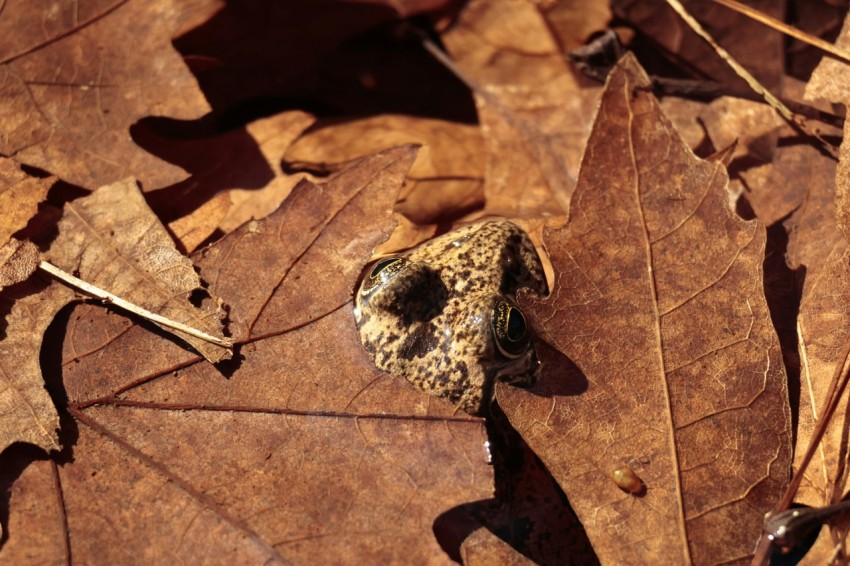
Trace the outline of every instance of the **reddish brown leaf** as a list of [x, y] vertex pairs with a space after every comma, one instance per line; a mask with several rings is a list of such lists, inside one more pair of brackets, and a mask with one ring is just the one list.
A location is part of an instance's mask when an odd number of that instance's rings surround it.
[[[787, 481], [790, 461], [790, 413], [780, 351], [763, 295], [761, 266], [766, 232], [758, 222], [742, 222], [726, 206], [726, 176], [721, 164], [699, 161], [682, 142], [652, 96], [642, 89], [649, 79], [629, 55], [611, 73], [585, 156], [568, 224], [563, 229], [547, 231], [546, 240], [557, 278], [550, 299], [524, 301], [544, 340], [556, 347], [543, 361], [548, 370], [533, 394], [500, 385], [496, 393], [510, 420], [556, 477], [583, 523], [602, 563], [702, 563], [744, 559], [752, 550], [764, 518]], [[608, 474], [624, 466], [632, 468], [647, 489], [639, 498], [621, 490]]]
[[39, 358], [43, 334], [60, 309], [74, 298], [74, 293], [67, 288], [55, 283], [49, 285], [39, 277], [6, 290], [0, 296], [0, 313], [4, 314], [3, 323], [3, 337], [0, 341], [0, 450], [15, 442], [27, 442], [48, 450], [59, 449], [57, 433], [59, 421], [53, 402], [45, 389]]
[[249, 220], [267, 216], [276, 209], [293, 188], [305, 175], [301, 174], [289, 175], [281, 170], [281, 156], [292, 143], [313, 121], [312, 115], [292, 110], [250, 123], [243, 130], [233, 130], [204, 139], [204, 152], [197, 152], [197, 140], [183, 141], [169, 140], [169, 156], [180, 156], [179, 161], [197, 173], [186, 182], [151, 196], [155, 206], [166, 216], [180, 216], [169, 224], [169, 228], [187, 251], [192, 251], [218, 230], [225, 235]]
[[[747, 86], [723, 59], [676, 14], [664, 0], [616, 0], [611, 3], [614, 14], [632, 24], [642, 33], [661, 46], [664, 52], [681, 63], [684, 68], [695, 70], [694, 75], [707, 78], [725, 85], [733, 85], [743, 92], [750, 92]], [[780, 84], [783, 72], [783, 38], [781, 34], [750, 18], [715, 3], [688, 0], [683, 3], [688, 11], [712, 33], [714, 38], [763, 84], [774, 91]], [[769, 0], [752, 0], [745, 2], [750, 6], [777, 19], [782, 19], [781, 6]]]
[[535, 564], [515, 550], [488, 530], [483, 528], [479, 528], [464, 540], [461, 549], [462, 563], [467, 566], [479, 566], [497, 564], [508, 566], [519, 566]]
[[47, 170], [72, 183], [92, 189], [132, 175], [142, 180], [146, 189], [169, 185], [186, 177], [183, 171], [150, 155], [133, 143], [128, 128], [145, 115], [161, 115], [187, 119], [196, 118], [210, 110], [194, 79], [170, 43], [172, 32], [180, 21], [180, 4], [134, 0], [100, 0], [83, 4], [41, 1], [6, 4], [0, 26], [0, 37], [4, 38], [0, 53], [0, 115], [5, 126], [0, 138], [0, 152], [18, 161]]
[[596, 89], [582, 89], [568, 68], [563, 55], [540, 13], [531, 3], [520, 0], [500, 0], [496, 2], [474, 1], [466, 6], [457, 23], [442, 39], [462, 72], [477, 84], [476, 101], [487, 151], [485, 178], [486, 211], [491, 214], [522, 218], [563, 214], [568, 207], [583, 146], [589, 131], [591, 110], [596, 101]]
[[542, 4], [542, 13], [554, 32], [562, 52], [566, 53], [585, 44], [590, 38], [594, 34], [605, 30], [612, 17], [609, 0], [561, 0], [551, 5]]
[[[449, 404], [421, 394], [403, 380], [377, 372], [358, 340], [349, 298], [372, 247], [392, 230], [392, 203], [405, 173], [415, 158], [415, 149], [406, 147], [370, 157], [324, 186], [298, 185], [279, 210], [267, 219], [249, 223], [195, 257], [214, 292], [226, 298], [243, 340], [239, 362], [229, 367], [228, 377], [184, 350], [95, 308], [81, 307], [74, 312], [64, 346], [62, 373], [73, 423], [65, 432], [79, 435], [72, 446], [73, 461], [59, 467], [57, 484], [46, 474], [26, 492], [15, 492], [10, 502], [10, 540], [16, 525], [29, 524], [49, 540], [51, 524], [66, 515], [72, 556], [81, 562], [197, 560], [203, 558], [241, 562], [333, 562], [346, 555], [371, 562], [402, 562], [414, 557], [433, 564], [448, 561], [433, 537], [430, 525], [441, 512], [466, 501], [490, 497], [493, 489], [481, 420], [457, 415]], [[62, 504], [48, 521], [36, 522], [33, 498], [57, 500]], [[1, 557], [12, 562], [30, 552], [22, 545], [6, 545]], [[302, 295], [299, 285], [314, 292]]]
[[[200, 290], [200, 281], [190, 261], [175, 250], [170, 238], [146, 205], [134, 181], [128, 181], [102, 188], [65, 206], [65, 215], [59, 225], [59, 233], [44, 257], [67, 273], [73, 272], [85, 281], [146, 309], [212, 334], [221, 335], [222, 325], [215, 309], [199, 308], [191, 304], [189, 294]], [[4, 448], [14, 442], [28, 442], [49, 450], [59, 448], [57, 437], [58, 417], [45, 388], [39, 358], [44, 333], [60, 309], [75, 298], [74, 292], [64, 285], [41, 276], [7, 289], [0, 299], [0, 312], [5, 315], [5, 334], [0, 342], [0, 416], [0, 447]], [[226, 350], [190, 336], [184, 340], [215, 361], [225, 358]], [[38, 262], [37, 251], [30, 243], [30, 265]]]
[[[811, 173], [806, 180], [807, 197], [799, 211], [785, 223], [789, 226], [788, 261], [790, 266], [805, 274], [797, 323], [801, 366], [801, 386], [798, 431], [796, 441], [795, 468], [798, 468], [815, 429], [825, 410], [836, 371], [844, 362], [842, 353], [850, 335], [850, 247], [847, 240], [848, 212], [848, 144], [843, 142], [840, 149], [840, 161], [837, 165], [830, 159], [811, 151], [807, 159]], [[795, 498], [796, 502], [818, 507], [825, 506], [844, 498], [850, 486], [846, 463], [848, 451], [846, 437], [848, 423], [847, 398], [845, 393], [804, 476]], [[847, 104], [850, 99], [841, 87], [846, 77], [847, 65], [825, 58], [816, 70], [806, 90], [807, 97], [824, 99]], [[825, 563], [834, 559], [837, 543], [847, 538], [847, 525], [833, 524], [823, 530], [806, 557], [814, 563]], [[846, 47], [850, 41], [850, 28], [847, 23], [836, 44]]]
[[393, 115], [385, 115], [315, 129], [305, 135], [288, 149], [285, 158], [290, 167], [319, 171], [325, 170], [336, 171], [358, 158], [386, 148], [405, 143], [422, 144], [420, 151], [396, 206], [397, 211], [420, 225], [460, 216], [472, 209], [480, 208], [483, 203], [484, 150], [482, 136], [478, 127], [444, 121]]
[[37, 206], [46, 196], [47, 192], [55, 180], [54, 178], [35, 178], [27, 175], [11, 160], [0, 157], [0, 212], [0, 242], [5, 242], [11, 235], [25, 227], [28, 221], [36, 212]]
[[[848, 73], [848, 63], [825, 57], [815, 71], [806, 89], [806, 98], [821, 99], [850, 106], [850, 101]], [[850, 239], [850, 148], [846, 143], [842, 143], [839, 158], [839, 164], [836, 173], [836, 204], [838, 225], [846, 238]], [[850, 48], [850, 18], [846, 18], [840, 36], [836, 41], [836, 45], [845, 49]], [[844, 138], [846, 141], [850, 124], [845, 120]]]

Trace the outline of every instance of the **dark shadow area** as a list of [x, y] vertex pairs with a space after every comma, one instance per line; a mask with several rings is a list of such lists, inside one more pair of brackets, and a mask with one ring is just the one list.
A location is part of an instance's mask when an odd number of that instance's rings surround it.
[[76, 302], [63, 307], [45, 331], [40, 353], [40, 365], [45, 383], [45, 387], [58, 411], [60, 420], [59, 439], [62, 449], [59, 453], [51, 453], [52, 459], [59, 465], [73, 462], [73, 448], [77, 441], [79, 434], [76, 422], [67, 411], [68, 405], [68, 398], [63, 378], [62, 359], [63, 347], [70, 318], [76, 306]]
[[[26, 226], [12, 235], [21, 240], [29, 240], [38, 245], [42, 251], [46, 250], [58, 234], [57, 222], [62, 218], [63, 207], [68, 203], [90, 194], [90, 191], [63, 181], [57, 181], [48, 190], [45, 200], [39, 203], [36, 214], [29, 220]], [[41, 177], [39, 169], [27, 167], [26, 172], [37, 177]]]
[[495, 477], [496, 491], [494, 499], [465, 504], [447, 511], [435, 520], [433, 530], [440, 545], [454, 560], [461, 561], [461, 544], [471, 532], [482, 526], [535, 563], [544, 565], [599, 564], [585, 532], [564, 493], [537, 456], [512, 426], [498, 404], [493, 403], [487, 425]]
[[177, 165], [186, 170], [191, 175], [186, 180], [159, 190], [147, 192], [145, 197], [148, 204], [163, 222], [167, 223], [184, 216], [201, 206], [219, 192], [228, 188], [259, 189], [266, 186], [275, 175], [254, 139], [244, 128], [222, 131], [215, 125], [215, 116], [209, 115], [198, 121], [181, 121], [164, 118], [146, 118], [131, 127], [131, 134], [135, 142], [161, 159]]
[[383, 114], [404, 114], [468, 123], [477, 122], [476, 110], [470, 90], [423, 49], [418, 35], [405, 31], [412, 27], [434, 36], [429, 18], [400, 21], [393, 10], [377, 5], [339, 1], [311, 1], [267, 2], [260, 0], [227, 1], [225, 7], [203, 24], [174, 40], [173, 45], [185, 57], [213, 111], [200, 120], [187, 122], [157, 117], [143, 118], [130, 129], [134, 142], [155, 156], [184, 168], [191, 175], [187, 180], [146, 194], [151, 209], [166, 223], [194, 211], [220, 191], [231, 188], [257, 189], [266, 186], [275, 174], [245, 126], [258, 119], [290, 110], [301, 110], [331, 122]]
[[764, 275], [764, 292], [773, 325], [778, 336], [788, 380], [788, 389], [794, 435], [792, 443], [796, 441], [796, 433], [798, 424], [801, 383], [801, 365], [798, 348], [797, 320], [805, 277], [805, 266], [793, 271], [786, 263], [786, 255], [788, 243], [788, 234], [783, 223], [792, 216], [793, 211], [767, 228], [767, 238], [763, 265]]
[[[467, 88], [423, 49], [417, 36], [406, 32], [394, 10], [375, 4], [332, 1], [295, 0], [286, 2], [269, 2], [262, 0], [231, 0], [207, 22], [176, 39], [173, 45], [185, 58], [214, 110], [222, 129], [234, 128], [257, 118], [292, 109], [304, 110], [322, 117], [399, 113], [473, 123], [477, 120], [474, 104]], [[412, 24], [430, 34], [431, 24], [427, 18], [414, 18]]]
[[521, 387], [534, 395], [543, 397], [564, 396], [573, 396], [582, 394], [587, 390], [588, 386], [587, 378], [573, 361], [555, 348], [541, 339], [536, 339], [535, 344], [541, 365], [539, 378], [533, 385]]
[[[779, 138], [777, 147], [789, 147], [799, 145], [809, 145], [824, 156], [834, 160], [836, 158], [828, 152], [821, 143], [813, 142], [812, 137], [801, 131], [798, 136], [784, 136]], [[843, 138], [832, 135], [821, 134], [822, 139], [837, 149], [841, 144]]]
[[[834, 43], [840, 32], [847, 10], [846, 2], [812, 2], [808, 0], [792, 0], [786, 4], [786, 22], [796, 28], [815, 35], [831, 44]], [[804, 82], [809, 80], [815, 68], [823, 58], [823, 53], [817, 48], [807, 43], [788, 36], [784, 36], [785, 47], [784, 51], [786, 60], [785, 65], [786, 73]], [[824, 28], [823, 22], [832, 22], [830, 26]]]

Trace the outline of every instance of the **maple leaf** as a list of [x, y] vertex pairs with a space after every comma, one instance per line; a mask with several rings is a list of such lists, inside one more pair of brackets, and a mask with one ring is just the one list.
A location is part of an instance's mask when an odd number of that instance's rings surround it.
[[[85, 281], [146, 309], [212, 334], [221, 335], [223, 328], [217, 306], [199, 308], [190, 303], [190, 294], [201, 291], [201, 282], [190, 261], [177, 252], [170, 238], [147, 206], [135, 182], [129, 180], [104, 187], [65, 206], [65, 214], [59, 225], [59, 235], [44, 254], [45, 258], [66, 271], [79, 274]], [[16, 441], [29, 442], [49, 450], [60, 448], [55, 431], [59, 427], [58, 417], [43, 382], [38, 353], [42, 346], [44, 332], [62, 307], [77, 297], [72, 290], [58, 283], [38, 277], [10, 289], [2, 298], [7, 328], [0, 346], [0, 378], [4, 410], [0, 417], [0, 444], [3, 448]], [[228, 357], [225, 349], [179, 332], [175, 333], [213, 362]], [[30, 263], [38, 264], [40, 257], [31, 257]]]
[[[0, 153], [23, 163], [44, 169], [72, 183], [92, 189], [131, 176], [141, 179], [147, 189], [168, 185], [185, 178], [183, 170], [159, 160], [134, 144], [128, 133], [129, 126], [146, 115], [164, 115], [191, 120], [210, 110], [195, 81], [170, 43], [172, 31], [178, 28], [182, 14], [179, 1], [148, 2], [141, 0], [100, 0], [79, 5], [75, 2], [58, 3], [30, 2], [5, 5], [0, 24], [0, 34], [4, 39], [0, 54], [0, 117], [5, 125], [0, 135]], [[144, 41], [127, 40], [144, 37]]]
[[[543, 339], [555, 348], [541, 353], [542, 363], [550, 369], [533, 395], [499, 385], [496, 396], [510, 419], [560, 483], [584, 525], [602, 562], [704, 562], [742, 559], [749, 554], [764, 517], [785, 485], [791, 452], [787, 385], [778, 343], [763, 296], [761, 270], [765, 236], [763, 225], [738, 219], [725, 204], [726, 175], [721, 164], [700, 161], [687, 149], [646, 88], [649, 80], [632, 56], [626, 56], [610, 74], [582, 166], [567, 226], [544, 234], [557, 277], [550, 299], [521, 299]], [[641, 498], [622, 491], [608, 475], [625, 466], [631, 467], [647, 490]], [[578, 367], [565, 365], [565, 355]]]
[[[48, 513], [67, 524], [69, 551], [83, 562], [185, 560], [301, 562], [355, 556], [374, 561], [403, 561], [414, 555], [438, 563], [447, 560], [431, 534], [431, 523], [443, 509], [492, 494], [492, 479], [485, 455], [483, 421], [459, 415], [445, 402], [425, 396], [404, 381], [378, 372], [359, 342], [351, 310], [351, 294], [363, 265], [392, 228], [392, 202], [416, 152], [410, 146], [369, 157], [320, 187], [306, 181], [295, 188], [279, 210], [266, 219], [249, 222], [213, 246], [193, 256], [210, 288], [228, 302], [237, 339], [241, 339], [240, 360], [231, 364], [228, 378], [189, 352], [124, 319], [85, 304], [72, 313], [62, 355], [61, 373], [70, 421], [62, 429], [74, 439], [69, 448], [74, 462], [34, 462], [15, 482], [10, 501], [9, 540], [2, 550], [3, 559], [14, 561], [28, 554], [27, 542], [56, 535], [49, 521], [36, 521], [43, 508], [34, 501], [61, 501]], [[63, 557], [63, 545], [48, 539], [52, 560]], [[14, 452], [1, 467], [20, 470]], [[21, 532], [43, 526], [35, 536]]]

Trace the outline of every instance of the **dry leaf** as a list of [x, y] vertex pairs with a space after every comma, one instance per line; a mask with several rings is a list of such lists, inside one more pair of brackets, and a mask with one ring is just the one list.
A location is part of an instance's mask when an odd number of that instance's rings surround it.
[[194, 120], [210, 109], [178, 53], [171, 46], [171, 33], [180, 19], [179, 5], [169, 0], [158, 2], [135, 0], [120, 2], [101, 0], [82, 4], [39, 1], [6, 4], [0, 24], [0, 37], [5, 38], [0, 53], [0, 116], [5, 127], [0, 135], [0, 154], [14, 157], [16, 161], [44, 169], [72, 183], [92, 189], [132, 175], [142, 180], [146, 189], [169, 185], [186, 177], [183, 170], [157, 159], [134, 144], [128, 128], [145, 115], [161, 115]]
[[481, 88], [475, 94], [487, 152], [485, 183], [486, 212], [493, 215], [524, 217], [562, 215], [568, 209], [579, 161], [588, 132], [597, 94], [595, 89], [580, 89], [545, 21], [534, 5], [522, 0], [501, 0], [490, 2], [474, 0], [466, 6], [457, 23], [442, 39], [459, 68]]
[[[59, 225], [59, 235], [44, 255], [46, 259], [66, 271], [79, 275], [83, 280], [146, 309], [213, 334], [221, 335], [222, 325], [216, 312], [194, 307], [189, 299], [189, 294], [200, 290], [200, 281], [190, 261], [177, 252], [164, 229], [146, 206], [134, 181], [127, 181], [99, 189], [90, 195], [66, 205], [65, 215]], [[0, 343], [0, 376], [3, 385], [0, 397], [0, 447], [4, 448], [15, 441], [29, 442], [48, 450], [60, 448], [57, 438], [58, 417], [44, 385], [39, 359], [44, 333], [60, 309], [76, 297], [71, 289], [41, 276], [5, 291], [0, 301], [0, 312], [5, 315], [5, 335]], [[227, 350], [186, 335], [185, 340], [213, 360], [222, 360]]]
[[[665, 0], [614, 0], [611, 5], [615, 15], [630, 23], [655, 44], [660, 45], [662, 54], [672, 59], [698, 79], [705, 78], [749, 93], [749, 88], [703, 39], [696, 35], [691, 29], [670, 7]], [[780, 86], [783, 74], [784, 48], [782, 34], [748, 17], [712, 2], [688, 0], [683, 2], [686, 8], [712, 35], [717, 42], [731, 53], [735, 59], [756, 77], [766, 87], [774, 91]], [[746, 3], [761, 12], [780, 20], [783, 16], [781, 6], [770, 0], [751, 0]]]
[[[177, 251], [169, 235], [147, 206], [135, 181], [130, 179], [98, 189], [90, 195], [67, 204], [63, 218], [59, 225], [59, 236], [45, 253], [45, 259], [67, 272], [77, 274], [83, 280], [148, 310], [215, 336], [223, 336], [222, 312], [213, 297], [206, 301], [214, 304], [201, 308], [193, 305], [189, 297], [194, 293], [203, 293], [201, 281], [190, 260]], [[226, 349], [174, 330], [163, 327], [166, 331], [177, 335], [213, 363], [231, 357]]]
[[[788, 261], [790, 266], [804, 274], [797, 325], [801, 366], [800, 380], [801, 384], [798, 432], [796, 440], [795, 463], [797, 468], [825, 408], [833, 376], [838, 366], [844, 363], [842, 353], [850, 335], [850, 278], [850, 247], [847, 240], [849, 221], [846, 206], [848, 199], [848, 146], [846, 141], [841, 144], [839, 165], [811, 150], [808, 163], [811, 173], [806, 180], [807, 197], [800, 209], [786, 224], [789, 230]], [[845, 393], [804, 476], [794, 501], [813, 506], [825, 506], [844, 498], [850, 486], [847, 467], [847, 401]], [[806, 88], [806, 98], [819, 98], [847, 104], [850, 98], [839, 88], [848, 66], [824, 57]], [[834, 560], [836, 544], [847, 537], [846, 525], [821, 529], [820, 537], [805, 557], [811, 563], [825, 563]], [[836, 45], [847, 47], [850, 37], [850, 28], [846, 22]]]
[[[414, 556], [432, 564], [449, 562], [430, 532], [433, 519], [446, 508], [492, 495], [492, 476], [486, 461], [482, 420], [457, 415], [449, 404], [421, 394], [403, 380], [379, 373], [358, 341], [349, 297], [372, 247], [392, 230], [391, 206], [404, 175], [416, 152], [407, 146], [368, 158], [323, 187], [302, 183], [272, 217], [247, 224], [195, 257], [214, 293], [224, 296], [241, 328], [262, 331], [266, 336], [242, 334], [241, 360], [230, 368], [228, 378], [185, 351], [92, 307], [77, 307], [65, 340], [62, 373], [71, 421], [62, 431], [71, 436], [73, 460], [57, 468], [58, 485], [49, 472], [38, 477], [29, 470], [53, 465], [39, 462], [29, 466], [26, 491], [14, 491], [10, 501], [9, 539], [0, 556], [7, 561], [21, 560], [31, 551], [18, 540], [35, 541], [55, 536], [51, 522], [65, 519], [74, 560], [90, 563], [187, 560], [246, 562], [329, 562], [346, 555], [373, 562], [402, 562]], [[280, 311], [275, 307], [288, 301], [293, 277], [301, 277], [298, 286], [320, 291]], [[62, 503], [47, 521], [36, 522], [36, 500], [58, 501]], [[329, 262], [334, 275], [322, 275], [320, 261]], [[52, 545], [52, 559], [61, 559], [62, 546]], [[25, 525], [40, 532], [18, 538]]]
[[27, 442], [48, 450], [59, 450], [58, 434], [59, 420], [54, 404], [45, 388], [39, 357], [44, 333], [60, 309], [75, 297], [71, 290], [56, 283], [49, 284], [41, 278], [34, 278], [29, 281], [4, 290], [0, 297], [0, 322], [3, 333], [0, 342], [0, 451], [15, 442]]
[[[496, 393], [508, 417], [564, 488], [603, 563], [701, 563], [741, 560], [751, 553], [765, 514], [778, 498], [788, 478], [790, 459], [790, 412], [780, 350], [763, 295], [761, 268], [766, 233], [760, 223], [740, 221], [725, 205], [726, 174], [720, 164], [699, 161], [681, 141], [652, 96], [639, 88], [649, 80], [631, 56], [626, 57], [610, 76], [585, 156], [569, 222], [564, 229], [546, 231], [546, 244], [558, 276], [551, 297], [542, 301], [522, 300], [543, 339], [555, 347], [542, 361], [550, 368], [532, 394], [500, 385]], [[608, 475], [627, 465], [647, 487], [642, 498], [622, 491]]]
[[[823, 175], [812, 175], [808, 184], [809, 193], [803, 207], [785, 224], [789, 227], [788, 260], [790, 267], [804, 274], [797, 325], [801, 369], [800, 373], [799, 420], [796, 438], [795, 469], [799, 468], [800, 460], [809, 443], [818, 419], [825, 407], [829, 388], [837, 366], [842, 363], [841, 354], [850, 333], [850, 290], [849, 277], [850, 247], [836, 224], [834, 213], [834, 184], [832, 176], [836, 166], [832, 160], [821, 155], [811, 155], [810, 167], [822, 169]], [[814, 506], [827, 505], [843, 497], [849, 487], [846, 469], [842, 465], [846, 460], [847, 401], [845, 397], [833, 416], [818, 450], [808, 468], [794, 501]], [[833, 554], [835, 544], [828, 529], [823, 529], [818, 543], [809, 552], [807, 557], [815, 563], [827, 563]], [[847, 533], [839, 533], [842, 539]]]
[[226, 217], [232, 205], [231, 196], [227, 193], [218, 193], [211, 199], [190, 214], [170, 223], [167, 228], [173, 235], [175, 240], [181, 243], [183, 249], [189, 252], [193, 251], [211, 236]]
[[0, 247], [0, 292], [5, 287], [25, 280], [37, 269], [40, 259], [40, 254], [36, 246], [30, 242], [22, 242], [13, 238]]
[[[848, 63], [825, 57], [815, 70], [809, 83], [806, 88], [806, 99], [822, 99], [850, 106], [850, 95], [848, 95]], [[842, 141], [839, 153], [839, 164], [836, 173], [836, 209], [838, 225], [844, 234], [845, 238], [850, 238], [850, 154], [850, 145]], [[850, 49], [850, 17], [846, 17], [840, 36], [835, 42], [837, 46]], [[848, 138], [847, 134], [850, 129], [850, 124], [845, 119], [844, 128], [844, 141]]]
[[363, 156], [386, 148], [405, 143], [416, 143], [422, 146], [396, 206], [397, 211], [419, 224], [426, 224], [460, 216], [469, 211], [480, 208], [483, 202], [484, 148], [479, 127], [445, 121], [393, 115], [384, 115], [379, 117], [366, 118], [341, 124], [333, 124], [310, 131], [290, 147], [284, 158], [289, 167], [314, 171], [334, 171]]
[[0, 212], [0, 242], [5, 242], [11, 235], [25, 227], [29, 219], [36, 214], [38, 204], [45, 199], [48, 191], [55, 180], [54, 178], [34, 178], [25, 173], [11, 160], [0, 157]]
[[567, 53], [585, 44], [593, 34], [605, 31], [612, 17], [609, 0], [561, 0], [556, 2], [551, 6], [544, 6], [542, 12], [554, 33], [557, 39], [562, 52]]
[[[162, 190], [147, 193], [146, 198], [152, 209], [170, 224], [183, 221], [208, 236], [219, 230], [218, 236], [228, 233], [252, 218], [262, 218], [275, 210], [297, 182], [304, 178], [304, 174], [290, 175], [281, 170], [281, 156], [291, 144], [313, 121], [313, 117], [305, 112], [291, 111], [256, 120], [241, 128], [220, 132], [205, 123], [188, 129], [193, 133], [186, 138], [166, 128], [164, 132], [148, 131], [145, 144], [160, 147], [160, 155], [192, 172], [192, 178]], [[214, 220], [200, 216], [196, 211], [220, 194], [226, 194], [228, 198], [218, 197], [232, 203], [225, 215]], [[183, 220], [194, 214], [195, 220]]]
[[[497, 497], [495, 501], [470, 503], [461, 508], [479, 524], [496, 533], [514, 549], [538, 564], [593, 564], [599, 561], [578, 518], [568, 502], [567, 497], [536, 454], [510, 425], [498, 406], [493, 406], [490, 415], [489, 437], [495, 475]], [[464, 544], [459, 550], [462, 555]]]
[[467, 566], [483, 566], [495, 564], [507, 566], [523, 566], [535, 564], [485, 528], [479, 528], [463, 541], [461, 550], [462, 563]]

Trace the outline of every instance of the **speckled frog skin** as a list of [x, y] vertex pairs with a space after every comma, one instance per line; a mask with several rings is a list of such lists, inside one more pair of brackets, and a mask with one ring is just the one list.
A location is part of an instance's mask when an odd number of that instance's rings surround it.
[[376, 367], [395, 375], [400, 375], [425, 392], [446, 398], [471, 414], [481, 414], [489, 404], [495, 379], [526, 385], [534, 384], [539, 363], [527, 323], [515, 300], [518, 289], [527, 287], [540, 296], [548, 291], [539, 257], [528, 237], [516, 224], [505, 221], [490, 221], [467, 226], [427, 242], [403, 254], [378, 260], [366, 269], [355, 297], [355, 319], [364, 347], [374, 355]]

